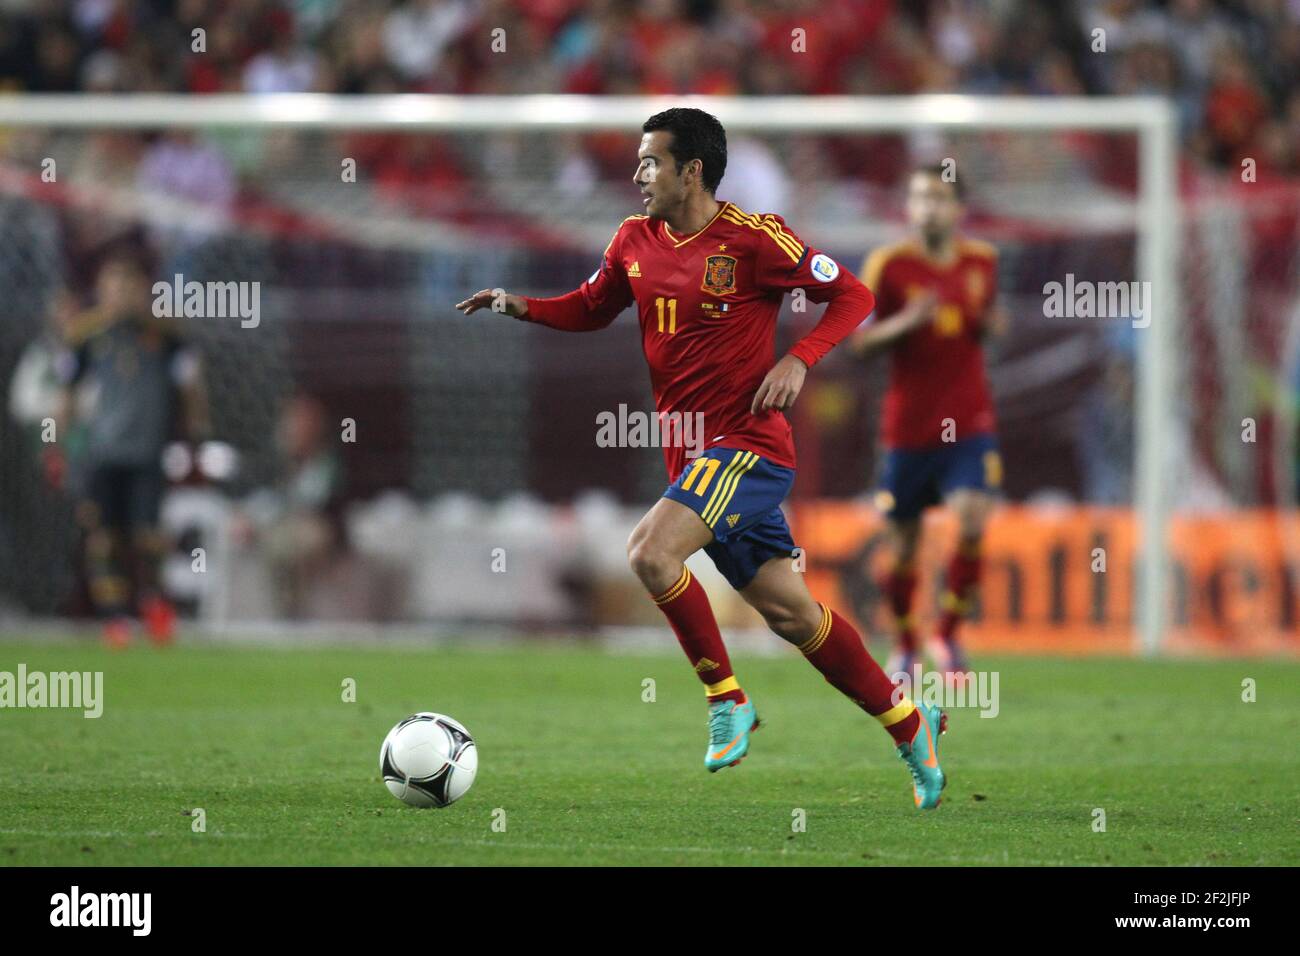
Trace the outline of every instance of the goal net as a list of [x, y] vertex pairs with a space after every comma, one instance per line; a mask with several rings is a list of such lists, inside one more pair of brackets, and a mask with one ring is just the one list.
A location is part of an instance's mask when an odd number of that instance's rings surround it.
[[[40, 463], [50, 393], [40, 360], [53, 354], [60, 314], [94, 306], [96, 271], [113, 249], [137, 249], [203, 360], [214, 436], [235, 448], [239, 466], [207, 481], [181, 468], [167, 500], [169, 587], [209, 626], [306, 616], [459, 627], [479, 622], [541, 629], [652, 621], [623, 563], [625, 532], [664, 487], [658, 448], [605, 448], [596, 440], [598, 415], [651, 410], [648, 382], [630, 312], [600, 335], [567, 336], [485, 315], [462, 318], [451, 305], [481, 287], [558, 295], [588, 277], [619, 221], [638, 209], [631, 181], [641, 121], [665, 105], [702, 105], [729, 129], [729, 168], [718, 195], [749, 211], [780, 213], [794, 231], [856, 272], [869, 250], [904, 236], [903, 185], [915, 164], [951, 161], [969, 190], [966, 232], [999, 248], [999, 294], [1011, 326], [989, 349], [1007, 496], [989, 530], [985, 580], [971, 633], [974, 646], [1078, 652], [1275, 650], [1295, 647], [1300, 333], [1300, 190], [1240, 177], [1179, 173], [1171, 108], [1156, 100], [1022, 100], [974, 97], [673, 100], [566, 97], [141, 97], [110, 101], [78, 97], [11, 97], [0, 105], [0, 269], [6, 291], [0, 332], [0, 377], [10, 406], [0, 428], [0, 607], [19, 614], [65, 613], [78, 603], [76, 485], [52, 488]], [[793, 414], [801, 471], [789, 511], [814, 590], [851, 608], [869, 632], [887, 627], [876, 579], [889, 549], [870, 497], [880, 460], [876, 422], [888, 366], [832, 355], [813, 373]], [[335, 550], [313, 565], [313, 539], [274, 531], [264, 518], [307, 480], [286, 454], [286, 434], [316, 425], [337, 462], [336, 484], [320, 508], [340, 530]], [[928, 517], [922, 562], [937, 573], [955, 530], [941, 510]], [[754, 622], [705, 569], [725, 624]], [[784, 307], [779, 344], [788, 344], [819, 317]], [[204, 291], [201, 308], [184, 309], [193, 282]]]

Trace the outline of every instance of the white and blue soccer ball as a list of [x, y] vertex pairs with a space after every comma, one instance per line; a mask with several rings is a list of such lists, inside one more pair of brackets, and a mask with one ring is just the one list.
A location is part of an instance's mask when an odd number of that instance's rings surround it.
[[475, 779], [478, 761], [476, 745], [468, 730], [452, 717], [432, 712], [421, 712], [403, 719], [388, 734], [381, 745], [380, 766], [385, 785], [395, 797], [412, 806], [424, 808], [447, 806], [464, 796]]

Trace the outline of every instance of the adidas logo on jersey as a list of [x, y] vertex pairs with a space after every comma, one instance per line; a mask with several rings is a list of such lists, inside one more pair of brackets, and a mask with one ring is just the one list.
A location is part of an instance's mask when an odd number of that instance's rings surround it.
[[741, 515], [737, 513], [727, 516], [726, 520], [729, 527], [734, 528], [740, 519]]
[[627, 276], [630, 278], [641, 278], [641, 273], [638, 259], [627, 269]]

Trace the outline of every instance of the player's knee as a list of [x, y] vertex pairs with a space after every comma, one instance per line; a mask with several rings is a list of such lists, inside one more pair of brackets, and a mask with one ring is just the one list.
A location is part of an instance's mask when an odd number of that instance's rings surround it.
[[803, 636], [803, 629], [797, 616], [786, 612], [778, 612], [764, 617], [769, 628], [784, 640], [798, 643]]
[[955, 509], [959, 528], [959, 536], [963, 544], [977, 542], [982, 534], [988, 510], [986, 503], [977, 499], [967, 499], [961, 506]]
[[670, 585], [680, 574], [680, 563], [651, 537], [634, 533], [628, 544], [628, 557], [630, 566], [639, 579], [653, 592]]
[[897, 563], [904, 565], [912, 563], [916, 555], [919, 538], [919, 526], [916, 522], [899, 523], [895, 526], [894, 533]]
[[798, 643], [806, 639], [816, 628], [820, 622], [821, 611], [814, 602], [806, 606], [777, 601], [761, 603], [758, 609], [770, 629], [779, 636], [788, 641]]
[[638, 526], [629, 536], [626, 547], [629, 563], [635, 572], [648, 558], [649, 551], [648, 536], [643, 533]]

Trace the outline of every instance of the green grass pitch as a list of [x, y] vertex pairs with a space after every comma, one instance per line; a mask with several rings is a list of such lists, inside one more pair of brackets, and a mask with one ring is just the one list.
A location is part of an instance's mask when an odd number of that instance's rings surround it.
[[[103, 670], [105, 710], [98, 720], [67, 710], [0, 710], [0, 865], [625, 864], [895, 865], [904, 864], [1157, 865], [1296, 864], [1300, 799], [1300, 663], [1001, 658], [976, 662], [1000, 673], [1000, 714], [994, 720], [957, 710], [941, 751], [950, 782], [940, 809], [922, 814], [912, 807], [908, 775], [883, 732], [822, 681], [796, 654], [734, 661], [764, 721], [744, 765], [711, 776], [703, 770], [704, 708], [699, 683], [677, 655], [618, 655], [579, 646], [489, 649], [277, 649], [204, 645], [108, 652], [92, 644], [0, 642], [0, 670]], [[480, 748], [480, 776], [467, 797], [447, 810], [407, 809], [388, 794], [378, 776], [377, 749], [385, 733], [402, 716], [428, 708], [451, 714], [469, 726]], [[1258, 702], [1241, 701], [1244, 678], [1257, 681]], [[344, 678], [356, 680], [357, 702], [342, 701]], [[206, 813], [206, 832], [192, 832], [192, 808]], [[642, 701], [645, 678], [655, 680], [655, 702]], [[1105, 832], [1094, 832], [1094, 808], [1105, 811]], [[797, 809], [807, 814], [804, 832], [792, 829]]]

